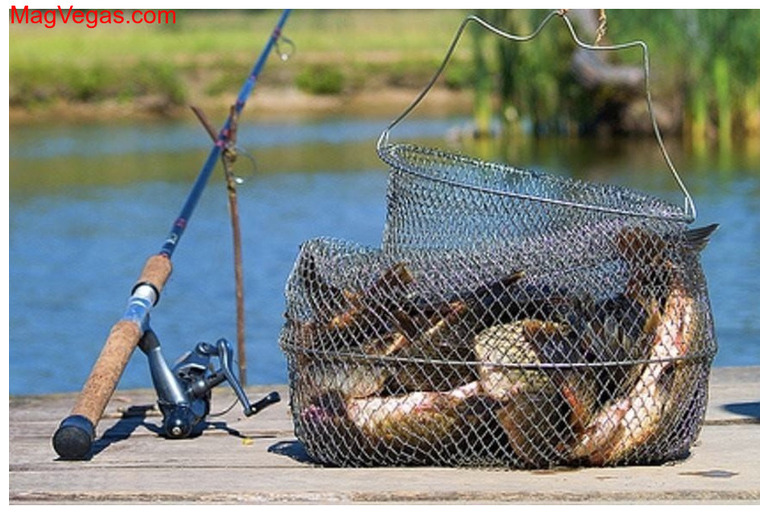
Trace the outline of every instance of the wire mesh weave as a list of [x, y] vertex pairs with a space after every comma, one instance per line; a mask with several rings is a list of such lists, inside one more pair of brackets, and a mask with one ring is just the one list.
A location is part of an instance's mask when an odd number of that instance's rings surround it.
[[712, 228], [688, 230], [689, 219], [682, 209], [642, 193], [503, 166], [416, 146], [398, 144], [379, 147], [379, 155], [390, 167], [387, 220], [381, 249], [333, 239], [318, 239], [304, 242], [287, 285], [287, 318], [280, 344], [287, 357], [295, 433], [314, 460], [340, 466], [404, 465], [495, 466], [541, 468], [563, 465], [615, 465], [654, 463], [685, 457], [699, 432], [705, 410], [710, 366], [716, 349], [710, 305], [698, 256]]

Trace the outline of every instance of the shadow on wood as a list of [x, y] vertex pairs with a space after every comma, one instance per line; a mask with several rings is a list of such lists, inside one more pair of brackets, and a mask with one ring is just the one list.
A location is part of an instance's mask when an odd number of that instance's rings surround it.
[[315, 462], [307, 453], [302, 443], [297, 440], [292, 440], [288, 441], [281, 441], [268, 447], [268, 452], [288, 457], [300, 463], [315, 464]]
[[121, 441], [129, 438], [138, 426], [143, 426], [152, 432], [160, 435], [162, 431], [161, 427], [151, 424], [145, 422], [148, 413], [155, 410], [155, 405], [143, 405], [139, 406], [133, 406], [126, 410], [118, 422], [103, 433], [101, 437], [94, 442], [91, 453], [87, 458], [89, 460], [115, 442]]
[[745, 402], [743, 403], [732, 403], [724, 405], [725, 410], [732, 413], [753, 418], [759, 421], [760, 419], [760, 402]]

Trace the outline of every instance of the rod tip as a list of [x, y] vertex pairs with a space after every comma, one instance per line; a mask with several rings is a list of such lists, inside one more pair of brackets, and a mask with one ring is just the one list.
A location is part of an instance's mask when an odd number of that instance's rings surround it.
[[90, 454], [92, 445], [95, 435], [94, 424], [84, 416], [74, 415], [64, 419], [55, 433], [52, 441], [54, 449], [61, 458], [65, 460], [81, 460], [86, 458]]

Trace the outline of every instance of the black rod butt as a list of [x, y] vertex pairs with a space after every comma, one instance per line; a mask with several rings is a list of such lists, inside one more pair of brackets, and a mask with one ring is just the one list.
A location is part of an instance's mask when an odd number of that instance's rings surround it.
[[95, 437], [95, 429], [93, 424], [90, 420], [83, 416], [77, 415], [73, 415], [64, 419], [59, 426], [53, 437], [53, 446], [58, 455], [65, 460], [83, 460], [90, 454], [93, 441]]

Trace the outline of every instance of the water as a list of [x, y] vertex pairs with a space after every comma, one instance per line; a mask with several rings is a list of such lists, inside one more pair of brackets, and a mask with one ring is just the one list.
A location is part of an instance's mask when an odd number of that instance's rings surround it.
[[[197, 125], [180, 123], [13, 128], [10, 135], [10, 231], [9, 390], [12, 395], [80, 390], [111, 326], [122, 314], [128, 294], [146, 258], [158, 251], [209, 149], [205, 134]], [[252, 152], [257, 165], [242, 157], [235, 170], [246, 179], [238, 193], [244, 245], [248, 371], [250, 384], [286, 382], [286, 366], [277, 342], [284, 308], [283, 288], [302, 240], [329, 235], [376, 246], [382, 237], [387, 171], [374, 152], [375, 141], [388, 119], [325, 119], [244, 125], [239, 132], [240, 144]], [[675, 144], [669, 148], [698, 206], [698, 224], [717, 222], [722, 225], [703, 256], [720, 346], [716, 366], [759, 365], [759, 143], [721, 152], [686, 152]], [[172, 361], [199, 341], [213, 342], [221, 336], [236, 341], [231, 235], [222, 173], [217, 169], [174, 256], [174, 271], [151, 318], [168, 360]], [[652, 143], [637, 140], [612, 142], [559, 140], [521, 141], [509, 145], [463, 143], [442, 138], [459, 120], [424, 119], [408, 123], [395, 134], [401, 138], [461, 150], [486, 158], [640, 188], [677, 201], [681, 198]], [[150, 387], [146, 359], [137, 351], [120, 381], [121, 388]]]

